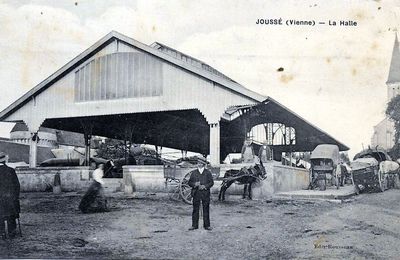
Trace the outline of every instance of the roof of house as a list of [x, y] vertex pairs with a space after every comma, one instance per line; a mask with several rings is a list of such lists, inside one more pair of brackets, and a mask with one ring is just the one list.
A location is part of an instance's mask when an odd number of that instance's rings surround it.
[[[11, 133], [19, 131], [29, 131], [29, 130], [25, 123], [19, 122], [17, 122], [14, 126], [10, 132]], [[56, 131], [55, 129], [54, 129], [42, 127], [40, 127], [39, 131], [41, 132], [54, 133], [55, 135]]]
[[[16, 143], [7, 141], [0, 140], [0, 152], [2, 152], [6, 153], [9, 157], [9, 162], [13, 163], [16, 162], [22, 162], [29, 163], [29, 152], [30, 146], [25, 144]], [[40, 163], [47, 159], [54, 158], [54, 156], [49, 147], [42, 147], [38, 146], [37, 149], [37, 162]]]
[[[57, 143], [60, 145], [74, 146], [79, 147], [83, 147], [85, 146], [83, 134], [68, 131], [52, 129], [53, 128], [40, 127], [39, 131], [42, 132], [54, 133], [57, 137]], [[29, 131], [27, 126], [23, 123], [19, 122], [15, 124], [15, 125], [10, 132], [10, 133], [18, 131]]]

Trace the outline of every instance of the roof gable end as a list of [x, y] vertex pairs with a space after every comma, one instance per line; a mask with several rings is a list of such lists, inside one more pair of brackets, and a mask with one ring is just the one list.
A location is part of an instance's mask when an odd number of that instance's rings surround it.
[[248, 97], [258, 102], [263, 101], [266, 97], [254, 92], [231, 80], [215, 75], [213, 73], [201, 69], [186, 63], [183, 61], [166, 54], [161, 51], [126, 36], [115, 31], [112, 31], [102, 38], [90, 47], [77, 56], [65, 65], [29, 91], [22, 96], [9, 106], [0, 112], [0, 120], [4, 120], [12, 113], [22, 106], [31, 99], [45, 90], [62, 77], [89, 59], [102, 48], [111, 42], [116, 39], [155, 56], [175, 65], [185, 70], [217, 83], [223, 87], [227, 88], [240, 95]]

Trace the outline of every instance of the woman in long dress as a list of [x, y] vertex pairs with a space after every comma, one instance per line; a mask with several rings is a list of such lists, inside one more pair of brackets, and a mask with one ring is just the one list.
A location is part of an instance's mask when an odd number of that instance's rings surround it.
[[107, 201], [104, 195], [104, 191], [103, 187], [104, 183], [102, 179], [104, 174], [104, 164], [99, 164], [97, 168], [93, 173], [93, 181], [88, 190], [83, 197], [78, 208], [84, 213], [103, 212], [108, 210], [107, 207]]

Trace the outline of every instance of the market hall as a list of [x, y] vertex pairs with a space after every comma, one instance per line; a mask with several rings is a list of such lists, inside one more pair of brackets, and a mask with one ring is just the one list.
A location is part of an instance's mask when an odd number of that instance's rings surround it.
[[[128, 141], [134, 143], [142, 143], [200, 153], [208, 156], [212, 166], [219, 166], [227, 154], [240, 152], [244, 139], [252, 137], [252, 130], [259, 125], [265, 128], [264, 137], [274, 151], [274, 159], [279, 160], [282, 153], [312, 151], [319, 143], [337, 144], [342, 152], [349, 148], [270, 97], [264, 96], [250, 90], [203, 62], [158, 42], [146, 45], [117, 32], [112, 31], [93, 45], [10, 105], [0, 113], [0, 122], [25, 122], [31, 134], [29, 164], [31, 168], [37, 167], [37, 134], [40, 127], [44, 127], [80, 133], [84, 135], [88, 147], [92, 136], [100, 136]], [[279, 128], [281, 141], [274, 137]], [[87, 157], [91, 148], [86, 147]]]

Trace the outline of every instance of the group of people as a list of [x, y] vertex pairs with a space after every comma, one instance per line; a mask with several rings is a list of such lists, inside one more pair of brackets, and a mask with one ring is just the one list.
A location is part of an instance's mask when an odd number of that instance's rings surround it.
[[[242, 147], [241, 154], [241, 161], [244, 163], [252, 163], [256, 160], [255, 159], [256, 156], [252, 145], [252, 141], [250, 139], [246, 139]], [[267, 142], [265, 140], [260, 147], [258, 153], [258, 159], [264, 163], [273, 159], [273, 156], [271, 148], [269, 147]]]
[[[1, 176], [0, 187], [0, 215], [1, 219], [0, 228], [1, 234], [5, 234], [7, 226], [9, 238], [15, 236], [17, 226], [15, 220], [19, 218], [20, 210], [19, 196], [20, 190], [20, 185], [15, 170], [6, 165], [7, 155], [0, 152], [0, 172]], [[203, 225], [205, 230], [211, 230], [209, 208], [210, 210], [210, 190], [214, 183], [211, 172], [205, 167], [207, 164], [206, 159], [202, 157], [197, 157], [197, 169], [192, 172], [189, 181], [189, 185], [192, 189], [193, 204], [192, 219], [192, 225], [188, 230], [194, 230], [199, 228], [199, 221], [200, 205], [202, 205], [203, 215]], [[79, 204], [79, 209], [84, 213], [103, 212], [108, 210], [107, 201], [104, 195], [103, 181], [104, 173], [104, 164], [100, 163], [92, 175], [93, 181]], [[254, 152], [250, 142], [246, 139], [242, 151], [242, 162], [254, 162]], [[259, 155], [260, 160], [270, 160], [273, 156], [268, 146], [265, 144], [260, 148]]]
[[[214, 184], [213, 178], [210, 170], [206, 169], [207, 162], [205, 158], [201, 157], [197, 157], [197, 169], [192, 172], [188, 183], [192, 190], [193, 204], [192, 221], [192, 225], [188, 230], [194, 230], [199, 228], [199, 221], [200, 205], [202, 205], [203, 215], [203, 225], [205, 230], [211, 230], [209, 209], [210, 203], [210, 189]], [[104, 191], [103, 187], [104, 183], [102, 179], [104, 176], [104, 164], [99, 164], [97, 168], [92, 175], [93, 179], [92, 183], [83, 197], [78, 208], [84, 213], [91, 213], [108, 211], [107, 205], [107, 201], [104, 195]]]
[[[19, 219], [20, 209], [20, 203], [19, 199], [20, 191], [20, 184], [15, 170], [7, 165], [7, 154], [0, 152], [0, 236], [3, 238], [12, 238], [16, 236], [17, 232], [17, 220]], [[79, 209], [84, 213], [107, 211], [107, 201], [104, 196], [103, 185], [104, 183], [102, 179], [104, 174], [104, 164], [100, 164], [93, 173], [93, 181], [85, 195], [83, 197], [79, 206]]]

